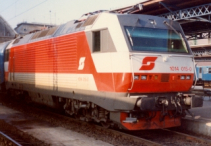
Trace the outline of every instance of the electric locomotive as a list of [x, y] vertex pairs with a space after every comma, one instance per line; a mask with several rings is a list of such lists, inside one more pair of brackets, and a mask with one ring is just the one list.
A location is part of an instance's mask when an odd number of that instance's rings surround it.
[[25, 99], [57, 108], [63, 108], [67, 114], [73, 115], [82, 120], [99, 122], [106, 127], [118, 125], [118, 127], [130, 130], [156, 129], [180, 126], [181, 122], [181, 117], [185, 116], [185, 111], [193, 107], [198, 107], [202, 106], [202, 98], [188, 93], [192, 86], [194, 75], [194, 69], [193, 56], [183, 32], [179, 24], [170, 20], [154, 16], [131, 14], [118, 14], [106, 12], [89, 14], [84, 20], [74, 20], [59, 26], [27, 35], [6, 43], [0, 45], [1, 53], [1, 75], [4, 74], [4, 78], [1, 78], [1, 84], [9, 93], [17, 95], [24, 95]]

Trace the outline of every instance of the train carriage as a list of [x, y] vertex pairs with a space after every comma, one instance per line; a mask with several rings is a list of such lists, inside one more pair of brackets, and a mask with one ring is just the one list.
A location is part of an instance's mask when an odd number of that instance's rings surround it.
[[211, 88], [211, 83], [210, 85], [211, 79], [211, 63], [207, 61], [199, 61], [201, 62], [196, 62], [196, 83], [194, 84], [201, 86], [203, 86], [203, 88]]
[[202, 106], [202, 98], [188, 94], [193, 82], [194, 72], [193, 56], [185, 38], [183, 31], [178, 23], [162, 18], [146, 15], [119, 14], [104, 12], [87, 16], [85, 20], [74, 20], [62, 25], [52, 28], [34, 33], [18, 38], [11, 42], [5, 47], [0, 47], [4, 54], [4, 69], [5, 81], [2, 82], [8, 92], [16, 94], [21, 94], [35, 102], [41, 103], [53, 107], [62, 107], [66, 113], [76, 116], [82, 120], [101, 122], [105, 127], [117, 125], [121, 128], [132, 130], [155, 129], [179, 126], [181, 123], [181, 117], [185, 115], [185, 111], [193, 107], [197, 107]]

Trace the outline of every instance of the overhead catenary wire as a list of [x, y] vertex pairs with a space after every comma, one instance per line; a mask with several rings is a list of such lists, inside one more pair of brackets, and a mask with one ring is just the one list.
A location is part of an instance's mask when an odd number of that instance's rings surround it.
[[3, 10], [0, 12], [1, 13], [5, 11], [12, 6], [20, 0], [16, 0], [16, 1]]
[[25, 11], [13, 17], [6, 21], [9, 21], [27, 12], [39, 6], [49, 0], [46, 0], [36, 5]]

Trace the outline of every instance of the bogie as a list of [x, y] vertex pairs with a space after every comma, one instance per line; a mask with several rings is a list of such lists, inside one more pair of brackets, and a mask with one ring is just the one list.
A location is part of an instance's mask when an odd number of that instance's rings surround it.
[[99, 123], [100, 122], [108, 122], [109, 120], [109, 112], [93, 103], [81, 101], [73, 99], [66, 99], [66, 103], [64, 105], [64, 109], [67, 114], [72, 115], [70, 116], [77, 115], [81, 120], [88, 121], [92, 121], [92, 120]]

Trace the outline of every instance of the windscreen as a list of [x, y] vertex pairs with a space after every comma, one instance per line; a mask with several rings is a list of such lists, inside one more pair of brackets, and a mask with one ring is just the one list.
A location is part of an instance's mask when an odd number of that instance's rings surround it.
[[143, 51], [162, 52], [168, 52], [185, 53], [189, 53], [184, 40], [180, 32], [178, 32], [173, 30], [163, 29], [153, 28], [135, 27], [129, 26], [125, 26], [125, 30], [132, 48], [132, 51]]

